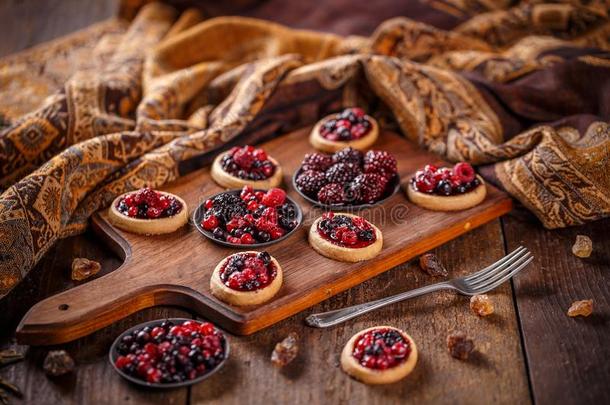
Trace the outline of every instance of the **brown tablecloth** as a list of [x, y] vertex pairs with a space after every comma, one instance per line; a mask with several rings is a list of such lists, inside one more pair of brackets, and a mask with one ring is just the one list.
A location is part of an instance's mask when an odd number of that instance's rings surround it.
[[17, 284], [57, 239], [83, 231], [91, 214], [106, 205], [118, 194], [147, 185], [157, 187], [209, 162], [218, 149], [234, 143], [252, 143], [316, 121], [321, 115], [347, 105], [362, 105], [389, 127], [395, 126], [409, 139], [452, 161], [472, 161], [486, 178], [508, 191], [550, 228], [578, 225], [610, 214], [610, 131], [607, 123], [610, 112], [609, 8], [603, 1], [553, 3], [500, 1], [423, 0], [418, 2], [352, 2], [333, 0], [322, 2], [240, 2], [237, 13], [270, 18], [295, 26], [338, 33], [294, 29], [264, 20], [241, 17], [202, 17], [227, 12], [213, 3], [200, 2], [202, 12], [190, 9], [180, 14], [172, 7], [155, 3], [144, 6], [130, 25], [113, 20], [0, 62], [0, 185], [0, 297]]

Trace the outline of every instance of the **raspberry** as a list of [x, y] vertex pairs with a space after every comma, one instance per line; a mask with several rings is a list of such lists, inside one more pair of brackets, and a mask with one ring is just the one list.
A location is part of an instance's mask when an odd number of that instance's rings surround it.
[[297, 178], [295, 182], [298, 188], [305, 194], [311, 196], [315, 196], [320, 189], [327, 183], [324, 173], [317, 171], [309, 170], [301, 173]]
[[251, 168], [255, 160], [254, 156], [251, 152], [244, 148], [243, 148], [236, 151], [233, 156], [234, 162], [243, 169], [248, 170]]
[[379, 174], [371, 173], [365, 173], [357, 176], [352, 183], [351, 187], [356, 195], [358, 196], [359, 200], [365, 203], [372, 203], [378, 201], [383, 195], [387, 183], [387, 179]]
[[332, 155], [332, 161], [335, 163], [353, 163], [359, 166], [362, 161], [363, 157], [363, 153], [350, 147], [341, 150]]
[[416, 190], [425, 193], [432, 193], [435, 189], [437, 183], [433, 176], [433, 173], [428, 172], [424, 171], [417, 171], [413, 179], [413, 183]]
[[397, 172], [397, 163], [395, 157], [386, 151], [376, 151], [372, 150], [367, 152], [364, 158], [364, 173], [377, 173], [389, 179], [393, 177]]
[[339, 184], [335, 183], [331, 183], [326, 185], [318, 192], [317, 196], [318, 200], [322, 203], [331, 205], [334, 204], [340, 204], [344, 202], [344, 193], [343, 186]]
[[286, 195], [285, 191], [279, 188], [273, 188], [268, 190], [261, 200], [263, 204], [269, 207], [273, 207], [281, 205], [286, 201]]
[[[454, 175], [460, 180], [462, 184], [468, 183], [474, 180], [475, 176], [475, 172], [472, 166], [468, 163], [464, 162], [460, 162], [455, 165], [452, 170]], [[460, 184], [456, 184], [456, 186], [458, 185]]]
[[349, 182], [355, 178], [360, 172], [360, 170], [358, 166], [352, 163], [336, 163], [327, 170], [325, 174], [326, 179], [328, 183], [336, 183], [343, 184]]

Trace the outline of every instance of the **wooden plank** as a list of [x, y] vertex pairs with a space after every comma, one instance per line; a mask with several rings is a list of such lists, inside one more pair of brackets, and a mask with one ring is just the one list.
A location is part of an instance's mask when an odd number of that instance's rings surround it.
[[[610, 263], [610, 219], [595, 222], [585, 226], [551, 231], [543, 229], [539, 224], [526, 222], [512, 217], [506, 217], [503, 221], [508, 250], [520, 245], [528, 247], [536, 257], [535, 266], [514, 280], [514, 286], [525, 348], [528, 360], [530, 380], [535, 401], [542, 404], [559, 403], [563, 404], [610, 403], [610, 361]], [[572, 302], [580, 299], [594, 299], [594, 314], [587, 318], [570, 318], [565, 314]], [[587, 235], [593, 240], [594, 250], [591, 258], [583, 259], [573, 256], [571, 249], [577, 234]]]
[[[330, 403], [392, 404], [397, 403], [428, 403], [479, 404], [498, 403], [525, 404], [531, 402], [510, 285], [506, 284], [491, 294], [497, 313], [487, 318], [479, 318], [470, 312], [467, 298], [448, 292], [437, 293], [387, 307], [330, 329], [315, 329], [304, 326], [303, 320], [309, 314], [364, 302], [438, 281], [420, 271], [414, 260], [398, 267], [254, 335], [246, 337], [230, 337], [232, 352], [225, 368], [205, 382], [192, 388], [191, 399], [193, 403], [228, 404], [260, 404], [279, 403], [302, 404]], [[348, 377], [340, 369], [339, 356], [344, 344], [355, 332], [376, 325], [393, 325], [404, 329], [415, 339], [420, 351], [419, 361], [413, 374], [403, 381], [387, 386], [367, 386]], [[460, 276], [474, 271], [505, 255], [499, 221], [493, 221], [434, 250], [449, 268], [450, 276]], [[276, 370], [268, 358], [275, 344], [293, 330], [301, 336], [301, 349], [298, 359], [284, 370]], [[452, 358], [447, 352], [445, 339], [448, 332], [457, 328], [466, 331], [474, 338], [479, 352], [469, 361], [463, 362]]]
[[[14, 326], [31, 303], [48, 295], [74, 286], [74, 282], [70, 280], [70, 267], [73, 257], [86, 257], [103, 263], [102, 274], [108, 274], [120, 266], [121, 260], [100, 243], [91, 231], [85, 234], [62, 240], [43, 258], [39, 264], [13, 292], [0, 302], [0, 314], [2, 321], [0, 348], [11, 347], [27, 354], [25, 361], [0, 370], [0, 376], [18, 385], [24, 393], [24, 403], [101, 404], [106, 404], [127, 402], [161, 404], [171, 403], [182, 404], [187, 402], [188, 389], [159, 392], [136, 390], [113, 371], [108, 361], [108, 349], [113, 340], [123, 331], [134, 324], [159, 318], [180, 316], [191, 317], [188, 313], [177, 309], [160, 307], [147, 309], [122, 320], [85, 338], [66, 345], [47, 347], [26, 347], [17, 345], [5, 334], [14, 330]], [[66, 349], [75, 360], [77, 365], [74, 373], [65, 377], [50, 379], [43, 374], [42, 363], [47, 352], [53, 349]]]
[[[265, 249], [278, 260], [284, 269], [284, 283], [279, 293], [271, 301], [255, 307], [234, 307], [219, 301], [209, 292], [209, 278], [216, 264], [235, 250], [222, 247], [202, 237], [194, 227], [186, 227], [172, 234], [152, 237], [136, 235], [114, 229], [105, 221], [94, 220], [97, 226], [125, 251], [126, 263], [118, 270], [85, 286], [76, 288], [39, 303], [30, 310], [18, 328], [17, 335], [20, 341], [33, 344], [66, 342], [85, 335], [143, 308], [165, 304], [183, 306], [211, 319], [233, 333], [250, 334], [262, 329], [387, 270], [509, 211], [512, 203], [507, 195], [488, 185], [488, 195], [482, 203], [468, 210], [452, 213], [428, 211], [410, 203], [401, 191], [382, 204], [359, 213], [379, 226], [384, 236], [383, 251], [374, 259], [355, 264], [331, 260], [316, 253], [307, 243], [307, 234], [310, 224], [322, 213], [303, 200], [292, 187], [291, 176], [306, 153], [313, 151], [307, 140], [308, 129], [303, 129], [264, 144], [265, 149], [281, 163], [285, 171], [284, 182], [289, 194], [300, 203], [304, 213], [304, 225], [287, 239]], [[399, 171], [404, 181], [426, 163], [442, 164], [437, 157], [420, 149], [397, 134], [385, 132], [373, 147], [391, 151], [397, 158]], [[191, 214], [203, 199], [222, 190], [209, 178], [209, 168], [204, 168], [168, 186], [167, 190], [180, 196], [189, 204]]]

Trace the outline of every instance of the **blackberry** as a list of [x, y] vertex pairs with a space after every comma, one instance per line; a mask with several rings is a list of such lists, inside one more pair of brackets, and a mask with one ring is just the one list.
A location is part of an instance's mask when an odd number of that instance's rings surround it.
[[363, 154], [358, 150], [356, 150], [350, 147], [347, 147], [333, 154], [332, 159], [333, 163], [352, 163], [358, 166], [360, 166], [362, 162], [363, 158]]
[[301, 164], [303, 171], [311, 170], [320, 171], [325, 171], [333, 164], [331, 156], [325, 154], [317, 153], [312, 153], [310, 154], [306, 154]]
[[337, 183], [342, 184], [347, 183], [353, 180], [360, 172], [360, 170], [358, 166], [352, 163], [336, 163], [327, 170], [325, 174], [326, 180], [329, 183]]
[[324, 173], [318, 171], [308, 170], [309, 171], [302, 172], [297, 178], [295, 182], [297, 186], [301, 191], [307, 195], [311, 196], [315, 196], [320, 189], [327, 183]]
[[371, 173], [366, 173], [360, 175], [355, 178], [351, 185], [352, 190], [359, 200], [365, 203], [373, 203], [379, 200], [383, 195], [387, 183], [387, 179], [379, 174]]
[[364, 157], [364, 173], [376, 173], [390, 179], [397, 173], [397, 161], [391, 154], [386, 151], [377, 151], [371, 150], [366, 153]]
[[322, 203], [331, 205], [334, 204], [342, 204], [344, 201], [344, 194], [343, 185], [335, 183], [330, 183], [321, 188], [317, 195], [318, 201], [322, 202]]
[[214, 198], [212, 207], [210, 210], [218, 219], [225, 223], [229, 221], [236, 216], [244, 216], [247, 212], [246, 205], [244, 201], [237, 195], [226, 193], [224, 193]]

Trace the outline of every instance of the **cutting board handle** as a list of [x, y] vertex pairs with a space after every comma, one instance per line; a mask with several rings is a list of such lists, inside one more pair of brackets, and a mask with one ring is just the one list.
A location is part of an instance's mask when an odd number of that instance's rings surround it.
[[129, 282], [125, 278], [130, 262], [126, 262], [120, 268], [109, 274], [48, 298], [39, 302], [30, 309], [20, 322], [16, 332], [18, 341], [26, 344], [37, 345], [46, 345], [66, 342], [88, 334], [136, 311], [154, 305], [154, 287], [140, 288], [137, 282]]

